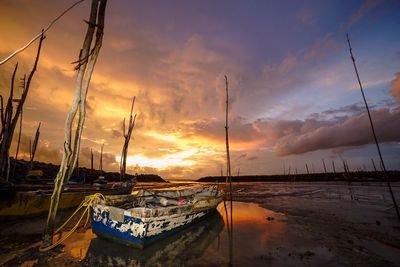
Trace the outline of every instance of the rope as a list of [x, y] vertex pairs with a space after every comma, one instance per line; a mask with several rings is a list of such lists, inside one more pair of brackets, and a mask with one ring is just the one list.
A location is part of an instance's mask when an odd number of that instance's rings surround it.
[[79, 206], [69, 218], [56, 230], [54, 234], [55, 234], [59, 233], [82, 208], [84, 208], [83, 212], [76, 224], [73, 226], [71, 230], [67, 232], [65, 236], [61, 238], [51, 245], [46, 247], [41, 247], [39, 250], [42, 252], [48, 251], [59, 245], [63, 242], [77, 229], [86, 214], [86, 218], [85, 222], [84, 227], [88, 224], [90, 215], [90, 208], [93, 204], [95, 200], [100, 199], [106, 200], [105, 199], [105, 197], [100, 193], [96, 193], [94, 194], [89, 196], [83, 200]]
[[80, 0], [74, 3], [74, 4], [64, 11], [57, 17], [49, 23], [47, 27], [41, 32], [35, 36], [24, 46], [20, 48], [14, 52], [6, 58], [4, 60], [0, 61], [0, 65], [4, 64], [5, 63], [13, 57], [24, 50], [28, 47], [36, 40], [40, 37], [51, 28], [56, 21], [57, 21], [69, 11], [77, 5], [86, 0]]

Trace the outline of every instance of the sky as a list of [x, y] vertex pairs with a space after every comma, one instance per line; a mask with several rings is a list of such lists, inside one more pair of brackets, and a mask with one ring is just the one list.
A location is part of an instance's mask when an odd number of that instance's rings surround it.
[[[171, 180], [193, 179], [225, 173], [225, 92], [224, 75], [228, 76], [230, 97], [230, 143], [233, 174], [249, 175], [295, 173], [306, 173], [305, 163], [313, 172], [323, 172], [322, 158], [330, 172], [334, 161], [340, 171], [342, 160], [347, 160], [350, 170], [373, 170], [371, 157], [378, 166], [378, 156], [346, 42], [346, 32], [350, 35], [354, 54], [381, 146], [385, 163], [389, 169], [400, 169], [400, 15], [400, 2], [396, 0], [256, 1], [211, 1], [155, 0], [143, 1], [109, 0], [107, 4], [104, 40], [87, 95], [87, 112], [78, 165], [90, 167], [90, 149], [94, 151], [95, 168], [99, 166], [100, 147], [104, 143], [104, 170], [117, 171], [123, 143], [122, 120], [129, 115], [132, 98], [136, 96], [135, 111], [137, 118], [127, 158], [127, 173], [154, 173]], [[34, 136], [37, 125], [41, 121], [41, 131], [36, 160], [58, 164], [61, 160], [65, 120], [73, 97], [75, 74], [73, 62], [77, 60], [86, 29], [84, 21], [89, 15], [91, 1], [87, 0], [70, 11], [47, 32], [37, 70], [24, 107], [23, 125], [20, 157], [27, 159], [29, 142]], [[0, 60], [26, 43], [52, 20], [76, 1], [14, 0], [0, 0]], [[7, 98], [13, 67], [19, 62], [17, 77], [21, 77], [32, 68], [37, 47], [36, 43], [0, 68], [0, 93]], [[11, 151], [15, 151], [16, 142], [15, 137]]]

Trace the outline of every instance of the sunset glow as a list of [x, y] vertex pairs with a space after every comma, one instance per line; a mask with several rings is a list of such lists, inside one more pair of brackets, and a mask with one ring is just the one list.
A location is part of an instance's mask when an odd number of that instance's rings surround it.
[[[314, 165], [316, 171], [323, 172], [322, 159], [329, 163], [329, 167], [346, 159], [353, 170], [361, 169], [372, 170], [371, 158], [378, 158], [346, 43], [346, 33], [350, 34], [361, 77], [388, 169], [400, 169], [400, 127], [393, 127], [400, 122], [400, 34], [399, 1], [257, 1], [251, 4], [244, 1], [110, 1], [107, 13], [104, 40], [87, 97], [87, 111], [78, 165], [88, 167], [90, 163], [90, 150], [94, 153], [95, 166], [99, 166], [100, 148], [104, 144], [104, 170], [118, 171], [123, 141], [122, 120], [129, 117], [132, 98], [136, 96], [134, 112], [137, 116], [127, 156], [127, 172], [144, 172], [158, 174], [167, 179], [196, 179], [204, 176], [219, 175], [225, 164], [225, 91], [224, 74], [229, 78], [230, 106], [230, 143], [233, 169], [245, 174], [279, 174], [291, 168], [301, 173], [306, 172], [305, 164]], [[24, 110], [24, 119], [20, 154], [27, 159], [31, 139], [39, 122], [42, 124], [37, 160], [60, 164], [66, 114], [71, 103], [76, 72], [71, 62], [76, 61], [82, 41], [81, 36], [86, 26], [81, 20], [87, 16], [90, 2], [86, 1], [69, 12], [47, 33], [38, 67]], [[4, 57], [25, 43], [40, 29], [74, 1], [38, 1], [34, 4], [26, 0], [5, 0], [0, 2], [0, 41], [0, 58]], [[18, 79], [29, 70], [34, 58], [36, 43], [0, 68], [0, 91], [6, 97], [9, 92], [9, 82], [15, 63], [19, 63]], [[14, 137], [11, 154], [16, 150], [16, 141]], [[17, 87], [16, 95], [22, 91]]]
[[[141, 166], [155, 168], [162, 170], [170, 167], [185, 166], [191, 166], [195, 165], [195, 161], [187, 159], [195, 154], [199, 151], [194, 149], [192, 150], [185, 151], [178, 153], [166, 155], [162, 157], [156, 158], [149, 158], [142, 155], [128, 156], [127, 159], [127, 165], [135, 167], [136, 166]], [[119, 163], [120, 159], [120, 156], [116, 157], [116, 159]]]

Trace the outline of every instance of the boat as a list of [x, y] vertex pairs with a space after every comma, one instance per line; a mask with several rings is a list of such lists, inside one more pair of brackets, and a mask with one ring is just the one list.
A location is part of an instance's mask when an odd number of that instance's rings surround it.
[[160, 266], [166, 267], [173, 266], [184, 266], [191, 260], [195, 261], [203, 255], [206, 250], [219, 236], [223, 230], [224, 226], [224, 222], [222, 216], [217, 210], [209, 214], [206, 220], [203, 220], [166, 238], [149, 245], [142, 249], [136, 249], [113, 242], [107, 242], [107, 240], [99, 238], [95, 238], [91, 240], [87, 253], [83, 262], [89, 266]]
[[205, 218], [214, 211], [223, 198], [223, 192], [218, 185], [194, 185], [182, 187], [171, 187], [163, 189], [145, 190], [140, 190], [134, 191], [131, 195], [117, 196], [105, 196], [104, 199], [97, 199], [93, 204], [91, 208], [91, 215], [92, 231], [98, 236], [119, 243], [138, 248], [142, 248], [160, 239], [164, 238]]
[[[20, 184], [8, 189], [7, 192], [11, 192], [7, 198], [0, 201], [0, 219], [5, 220], [23, 218], [31, 216], [36, 216], [44, 214], [48, 212], [51, 200], [54, 184]], [[59, 203], [59, 210], [74, 208], [78, 206], [83, 201], [85, 197], [98, 192], [104, 195], [108, 195], [131, 194], [134, 184], [131, 182], [111, 182], [106, 184], [69, 184], [65, 185]]]

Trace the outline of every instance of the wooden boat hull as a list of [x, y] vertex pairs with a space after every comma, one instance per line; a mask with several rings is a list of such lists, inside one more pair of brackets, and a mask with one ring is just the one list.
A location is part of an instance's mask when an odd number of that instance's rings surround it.
[[108, 206], [103, 203], [99, 203], [93, 206], [91, 210], [92, 224], [92, 231], [97, 235], [104, 238], [133, 247], [142, 248], [160, 239], [166, 238], [174, 233], [199, 221], [215, 210], [217, 206], [222, 200], [222, 194], [219, 193], [214, 196], [198, 199], [193, 203], [183, 205], [166, 207], [150, 208], [139, 208], [127, 210], [112, 206]]
[[86, 256], [85, 261], [90, 266], [182, 266], [186, 265], [188, 260], [197, 258], [204, 253], [209, 246], [218, 236], [222, 231], [224, 227], [224, 222], [222, 217], [217, 211], [206, 214], [202, 221], [197, 223], [170, 236], [146, 247], [140, 250], [110, 242], [106, 239], [98, 238], [92, 239]]
[[[44, 192], [40, 190], [35, 191], [17, 192], [11, 199], [0, 201], [0, 218], [5, 219], [17, 219], [22, 217], [35, 216], [48, 212], [51, 200], [51, 192]], [[118, 187], [101, 189], [102, 188], [92, 188], [94, 187], [83, 189], [75, 188], [63, 193], [60, 199], [59, 206], [59, 210], [74, 208], [78, 206], [83, 201], [85, 197], [98, 192], [107, 195], [129, 194], [132, 190], [133, 184]]]

